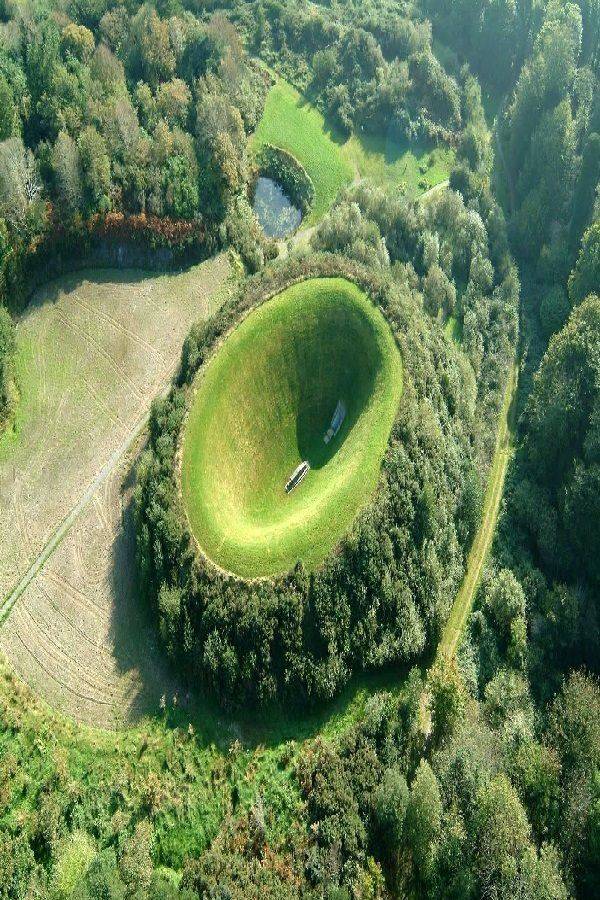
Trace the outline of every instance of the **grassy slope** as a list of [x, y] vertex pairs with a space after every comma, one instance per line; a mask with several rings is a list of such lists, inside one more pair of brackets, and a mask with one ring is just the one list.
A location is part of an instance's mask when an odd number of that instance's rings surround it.
[[401, 146], [387, 137], [362, 136], [354, 135], [348, 140], [341, 138], [330, 128], [320, 112], [286, 81], [278, 78], [267, 99], [264, 115], [254, 138], [256, 144], [270, 143], [288, 150], [302, 163], [315, 185], [316, 197], [312, 211], [303, 224], [312, 225], [323, 217], [341, 188], [357, 177], [369, 178], [385, 187], [400, 185], [412, 197], [447, 179], [453, 162], [453, 153], [450, 149]]
[[279, 78], [268, 96], [263, 117], [254, 137], [254, 143], [259, 146], [267, 142], [282, 148], [293, 154], [302, 164], [313, 182], [315, 189], [315, 199], [311, 211], [304, 224], [314, 224], [326, 213], [341, 188], [353, 180], [353, 170], [340, 152], [340, 147], [327, 132], [322, 115], [313, 107], [290, 85]]
[[[190, 521], [201, 546], [219, 565], [246, 578], [286, 571], [301, 558], [309, 569], [320, 563], [345, 532], [359, 508], [374, 489], [402, 387], [401, 360], [385, 320], [355, 285], [341, 279], [316, 279], [293, 286], [250, 315], [227, 340], [202, 375], [186, 426], [182, 471], [183, 492]], [[322, 440], [338, 400], [345, 400], [349, 412], [338, 436], [327, 448]], [[283, 490], [286, 478], [302, 459], [308, 459], [312, 468], [303, 483], [287, 497]]]

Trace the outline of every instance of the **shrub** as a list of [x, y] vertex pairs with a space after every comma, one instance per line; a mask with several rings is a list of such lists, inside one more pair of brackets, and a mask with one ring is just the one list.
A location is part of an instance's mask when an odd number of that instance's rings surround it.
[[304, 216], [308, 213], [314, 201], [315, 193], [313, 182], [301, 164], [291, 153], [270, 144], [266, 144], [261, 147], [257, 162], [261, 174], [272, 179], [278, 183], [294, 204], [301, 209]]

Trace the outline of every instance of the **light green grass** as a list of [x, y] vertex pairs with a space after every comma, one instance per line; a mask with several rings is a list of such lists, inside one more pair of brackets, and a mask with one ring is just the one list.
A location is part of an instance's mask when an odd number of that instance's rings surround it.
[[[379, 470], [402, 390], [401, 357], [385, 319], [358, 287], [343, 279], [313, 279], [291, 287], [255, 311], [228, 338], [201, 375], [185, 428], [182, 467], [182, 492], [191, 527], [203, 551], [220, 566], [245, 578], [285, 572], [301, 559], [309, 569], [319, 564], [345, 533], [355, 515], [376, 486]], [[337, 437], [327, 446], [322, 440], [339, 399], [347, 404], [347, 417]], [[289, 496], [283, 491], [288, 475], [306, 458], [312, 467], [304, 481]]]
[[448, 178], [454, 159], [454, 152], [446, 147], [434, 148], [416, 144], [402, 145], [386, 136], [354, 135], [346, 139], [337, 134], [318, 110], [289, 83], [278, 77], [267, 98], [264, 114], [253, 140], [256, 149], [266, 143], [281, 147], [294, 155], [303, 166], [311, 178], [315, 188], [315, 200], [311, 211], [303, 224], [312, 225], [319, 221], [329, 209], [341, 188], [358, 178], [367, 178], [384, 187], [399, 186], [408, 196], [415, 197]]
[[462, 342], [462, 327], [460, 322], [455, 316], [451, 315], [447, 319], [444, 325], [444, 331], [448, 339], [454, 342], [459, 346]]
[[414, 198], [447, 179], [454, 161], [454, 152], [448, 147], [433, 148], [418, 144], [398, 143], [390, 138], [367, 135], [354, 135], [342, 146], [342, 153], [361, 178], [367, 178], [384, 187], [399, 187], [409, 196]]
[[268, 142], [287, 151], [296, 157], [312, 180], [315, 190], [315, 197], [312, 208], [304, 223], [310, 225], [316, 223], [326, 213], [342, 187], [352, 181], [354, 176], [352, 167], [343, 156], [339, 146], [327, 131], [323, 116], [290, 85], [282, 79], [278, 79], [267, 97], [264, 114], [256, 132], [253, 143], [256, 149]]
[[470, 550], [464, 578], [445, 625], [436, 653], [436, 659], [452, 659], [459, 645], [465, 626], [472, 609], [484, 564], [491, 548], [496, 529], [506, 474], [513, 451], [513, 438], [515, 426], [515, 401], [518, 378], [518, 365], [515, 360], [510, 370], [498, 427], [495, 451], [489, 475], [483, 510], [482, 520]]

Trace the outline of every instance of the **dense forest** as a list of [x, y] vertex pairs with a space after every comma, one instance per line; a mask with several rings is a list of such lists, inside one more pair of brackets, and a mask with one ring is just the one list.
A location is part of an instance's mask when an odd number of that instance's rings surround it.
[[[152, 408], [149, 445], [139, 466], [136, 500], [140, 573], [165, 651], [190, 682], [216, 697], [225, 718], [243, 706], [321, 708], [359, 671], [391, 670], [390, 689], [371, 691], [354, 720], [332, 733], [267, 748], [269, 769], [254, 794], [247, 794], [257, 760], [235, 742], [206, 770], [192, 725], [164, 710], [164, 731], [149, 728], [126, 750], [83, 752], [40, 714], [24, 688], [6, 678], [15, 700], [0, 705], [0, 896], [3, 900], [257, 898], [521, 898], [536, 900], [597, 897], [600, 893], [600, 248], [600, 3], [596, 0], [456, 0], [333, 0], [320, 4], [286, 0], [162, 0], [155, 5], [94, 0], [49, 4], [0, 1], [0, 357], [0, 429], [18, 398], [13, 369], [14, 329], [6, 307], [19, 308], [40, 265], [78, 248], [129, 237], [145, 248], [168, 250], [165, 262], [197, 258], [234, 244], [249, 272], [220, 312], [187, 338], [176, 387]], [[182, 517], [174, 462], [192, 380], [221, 338], [244, 312], [298, 278], [340, 273], [362, 285], [385, 314], [402, 352], [407, 380], [376, 494], [335, 553], [311, 575], [300, 565], [285, 578], [245, 585], [196, 556]], [[457, 150], [448, 188], [418, 202], [365, 180], [346, 187], [307, 242], [279, 261], [252, 216], [248, 193], [254, 176], [248, 141], [260, 118], [271, 78], [264, 63], [294, 82], [327, 117], [335, 133], [383, 133], [392, 139], [442, 141]], [[507, 376], [516, 351], [519, 361], [515, 443], [498, 529], [456, 659], [431, 659], [457, 589], [480, 518]], [[211, 812], [195, 821], [204, 838], [178, 842], [172, 837], [191, 808]]]
[[264, 74], [248, 60], [235, 29], [216, 16], [204, 25], [188, 12], [162, 18], [154, 7], [141, 6], [130, 13], [121, 6], [99, 4], [88, 9], [55, 10], [42, 6], [5, 8], [0, 55], [0, 95], [2, 102], [0, 173], [0, 213], [4, 240], [1, 270], [5, 292], [26, 274], [28, 256], [56, 253], [53, 243], [70, 236], [82, 242], [99, 216], [106, 216], [103, 227], [118, 229], [122, 216], [144, 217], [137, 226], [155, 247], [206, 241], [215, 228], [230, 216], [250, 214], [232, 200], [249, 178], [245, 139], [260, 117], [267, 85]]

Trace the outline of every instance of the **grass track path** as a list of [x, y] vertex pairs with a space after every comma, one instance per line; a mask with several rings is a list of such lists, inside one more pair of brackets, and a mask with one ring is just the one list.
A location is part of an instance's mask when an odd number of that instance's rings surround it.
[[492, 544], [500, 508], [506, 473], [513, 450], [513, 438], [515, 419], [515, 401], [518, 375], [518, 365], [516, 361], [511, 366], [506, 387], [504, 401], [501, 413], [493, 459], [485, 497], [482, 520], [469, 554], [466, 571], [462, 583], [447, 620], [436, 653], [436, 659], [451, 660], [457, 650], [462, 633], [473, 605], [483, 566]]

